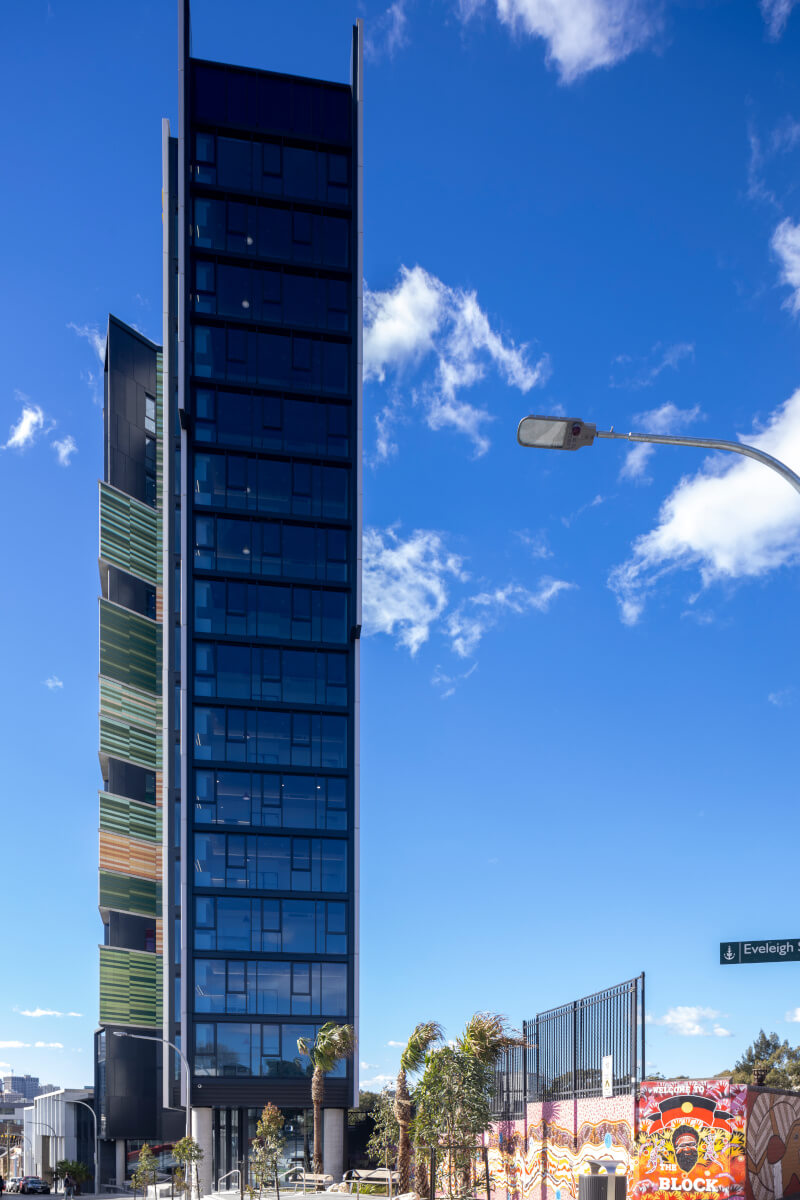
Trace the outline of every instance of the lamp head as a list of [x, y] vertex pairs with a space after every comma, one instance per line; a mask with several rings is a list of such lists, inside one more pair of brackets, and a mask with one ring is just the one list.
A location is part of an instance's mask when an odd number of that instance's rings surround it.
[[531, 415], [521, 420], [518, 427], [517, 438], [519, 444], [526, 448], [544, 448], [570, 450], [575, 450], [592, 444], [596, 431], [596, 425], [576, 419], [537, 415]]

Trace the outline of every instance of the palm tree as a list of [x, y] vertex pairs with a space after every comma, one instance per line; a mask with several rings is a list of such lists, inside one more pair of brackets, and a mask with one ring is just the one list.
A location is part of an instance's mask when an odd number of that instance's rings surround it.
[[507, 1020], [503, 1015], [486, 1012], [477, 1012], [469, 1019], [461, 1036], [457, 1040], [458, 1048], [476, 1059], [485, 1066], [494, 1067], [504, 1052], [513, 1047], [527, 1047], [527, 1043], [517, 1030], [507, 1028]]
[[322, 1104], [324, 1093], [324, 1076], [331, 1071], [339, 1062], [353, 1055], [355, 1044], [355, 1037], [353, 1025], [338, 1025], [332, 1022], [326, 1022], [319, 1029], [313, 1042], [303, 1038], [298, 1038], [297, 1045], [300, 1054], [309, 1057], [313, 1067], [311, 1094], [314, 1116], [314, 1172], [320, 1175], [323, 1171], [322, 1146]]
[[[495, 1068], [504, 1053], [512, 1047], [526, 1048], [528, 1044], [518, 1031], [508, 1027], [505, 1015], [486, 1012], [476, 1012], [468, 1021], [462, 1034], [457, 1040], [458, 1049], [474, 1058], [483, 1065], [489, 1068]], [[469, 1187], [469, 1167], [468, 1166], [461, 1181], [466, 1191]]]
[[412, 1113], [412, 1107], [407, 1082], [407, 1075], [417, 1073], [424, 1064], [427, 1052], [437, 1043], [443, 1040], [443, 1030], [436, 1021], [418, 1022], [401, 1055], [394, 1104], [395, 1115], [399, 1126], [398, 1149], [398, 1185], [399, 1195], [408, 1192], [411, 1151], [409, 1129]]

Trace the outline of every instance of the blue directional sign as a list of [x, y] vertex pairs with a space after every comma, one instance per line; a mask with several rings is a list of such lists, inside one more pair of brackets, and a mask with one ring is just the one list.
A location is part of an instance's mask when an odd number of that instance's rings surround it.
[[736, 965], [781, 962], [800, 961], [800, 938], [788, 938], [786, 939], [768, 939], [744, 941], [724, 942], [720, 944], [720, 965]]

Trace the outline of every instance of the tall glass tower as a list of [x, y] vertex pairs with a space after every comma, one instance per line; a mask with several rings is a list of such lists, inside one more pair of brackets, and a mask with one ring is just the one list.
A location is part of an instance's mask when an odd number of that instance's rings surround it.
[[[209, 1184], [245, 1160], [260, 1109], [269, 1100], [284, 1110], [291, 1155], [301, 1158], [310, 1130], [310, 1064], [296, 1049], [327, 1020], [358, 1025], [358, 747], [361, 542], [361, 29], [354, 27], [350, 86], [196, 60], [190, 54], [188, 2], [180, 0], [180, 134], [163, 129], [164, 349], [148, 344], [156, 380], [137, 420], [154, 422], [154, 446], [140, 439], [154, 466], [152, 491], [125, 500], [136, 519], [149, 521], [148, 577], [131, 567], [137, 534], [131, 515], [118, 536], [131, 578], [151, 589], [132, 612], [146, 627], [147, 724], [154, 746], [146, 767], [122, 755], [144, 797], [106, 784], [103, 795], [149, 807], [147, 925], [124, 941], [144, 881], [117, 869], [102, 911], [117, 924], [115, 984], [101, 977], [98, 1086], [106, 1145], [104, 1180], [114, 1151], [116, 1168], [135, 1157], [138, 1139], [181, 1136], [182, 1108], [189, 1102]], [[347, 1106], [357, 1101], [357, 1066], [350, 1062], [328, 1076], [323, 1129], [326, 1171], [343, 1169]], [[107, 386], [106, 441], [114, 455], [134, 368]], [[123, 1097], [138, 1069], [160, 1109], [155, 1130], [141, 1095]], [[189, 1074], [169, 1047], [112, 1035], [116, 1031], [163, 1038], [185, 1053]], [[136, 745], [136, 714], [129, 696], [124, 748]], [[127, 821], [127, 859], [117, 847], [118, 868], [130, 863], [138, 832]], [[117, 339], [138, 335], [113, 322]], [[129, 971], [120, 985], [120, 958]]]

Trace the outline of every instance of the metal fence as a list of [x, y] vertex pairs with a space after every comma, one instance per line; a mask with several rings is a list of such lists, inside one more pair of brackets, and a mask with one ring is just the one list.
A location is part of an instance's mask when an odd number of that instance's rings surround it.
[[523, 1119], [527, 1101], [564, 1100], [602, 1095], [601, 1069], [603, 1056], [612, 1056], [614, 1096], [635, 1091], [643, 1072], [645, 1047], [644, 1003], [644, 973], [633, 979], [543, 1013], [522, 1023], [526, 1047], [514, 1047], [505, 1053], [496, 1070], [493, 1109], [495, 1120]]

